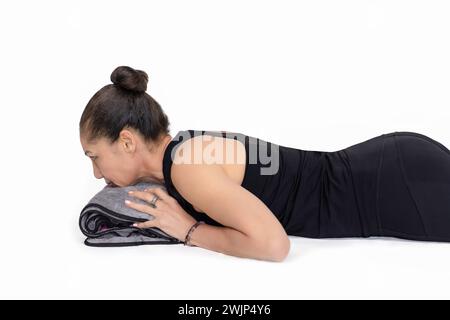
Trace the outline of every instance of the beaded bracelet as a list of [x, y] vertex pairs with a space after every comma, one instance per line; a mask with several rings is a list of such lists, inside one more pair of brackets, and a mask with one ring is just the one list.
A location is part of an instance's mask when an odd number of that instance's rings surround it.
[[186, 235], [184, 243], [184, 245], [192, 246], [194, 246], [189, 243], [192, 233], [200, 224], [204, 224], [206, 222], [202, 221], [198, 221], [194, 224], [193, 224]]

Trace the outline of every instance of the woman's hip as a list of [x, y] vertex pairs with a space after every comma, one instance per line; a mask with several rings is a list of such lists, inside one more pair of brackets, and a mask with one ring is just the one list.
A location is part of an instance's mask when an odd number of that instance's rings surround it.
[[392, 236], [420, 240], [450, 241], [450, 152], [443, 144], [422, 134], [414, 132], [401, 131], [384, 134], [342, 150], [348, 157], [355, 188], [356, 197], [360, 212], [367, 226], [367, 233], [374, 236]]

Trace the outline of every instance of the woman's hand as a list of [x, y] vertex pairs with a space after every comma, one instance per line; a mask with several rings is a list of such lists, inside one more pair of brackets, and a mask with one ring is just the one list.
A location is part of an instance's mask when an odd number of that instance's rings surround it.
[[[154, 187], [143, 191], [130, 191], [128, 194], [145, 201], [150, 204], [142, 204], [130, 201], [129, 202], [125, 201], [126, 205], [134, 209], [154, 216], [154, 220], [134, 224], [135, 227], [144, 228], [156, 227], [179, 240], [184, 242], [186, 235], [190, 228], [196, 221], [193, 217], [186, 212], [179, 204], [176, 199], [172, 197], [164, 190], [158, 187]], [[156, 208], [152, 207], [150, 203], [155, 194], [159, 199], [155, 202]]]

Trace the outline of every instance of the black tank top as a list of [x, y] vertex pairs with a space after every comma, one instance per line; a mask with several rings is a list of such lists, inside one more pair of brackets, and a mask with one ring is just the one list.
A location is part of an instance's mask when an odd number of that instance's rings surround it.
[[[361, 236], [364, 229], [356, 205], [351, 181], [347, 156], [343, 150], [334, 152], [302, 150], [276, 144], [254, 137], [234, 132], [224, 131], [184, 130], [179, 132], [168, 145], [164, 153], [163, 164], [164, 182], [168, 193], [177, 200], [184, 209], [197, 220], [202, 220], [211, 225], [222, 226], [219, 222], [215, 221], [206, 214], [196, 211], [190, 203], [181, 196], [172, 183], [171, 174], [172, 155], [180, 144], [188, 139], [198, 135], [209, 135], [237, 139], [245, 144], [246, 153], [245, 174], [241, 186], [249, 191], [261, 200], [272, 212], [281, 223], [288, 235], [316, 238], [329, 237]], [[277, 159], [278, 165], [273, 164], [273, 159]]]

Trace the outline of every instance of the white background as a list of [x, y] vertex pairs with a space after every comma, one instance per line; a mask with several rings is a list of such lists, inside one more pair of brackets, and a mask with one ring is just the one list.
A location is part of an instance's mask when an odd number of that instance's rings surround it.
[[183, 129], [224, 130], [240, 132], [279, 144], [307, 150], [338, 150], [381, 134], [396, 131], [417, 131], [450, 147], [450, 43], [450, 5], [448, 1], [273, 1], [198, 1], [3, 1], [0, 5], [0, 39], [1, 167], [0, 298], [80, 298], [213, 299], [224, 298], [247, 299], [450, 298], [450, 243], [436, 243], [390, 239], [310, 239], [292, 236], [290, 256], [281, 264], [228, 256], [196, 247], [188, 248], [181, 245], [116, 248], [91, 248], [83, 245], [84, 237], [78, 229], [78, 215], [87, 201], [104, 186], [103, 180], [95, 180], [89, 159], [83, 155], [78, 134], [78, 121], [90, 97], [103, 86], [110, 83], [109, 76], [116, 66], [125, 65], [146, 71], [150, 77], [148, 91], [161, 105], [170, 118], [172, 135]]

